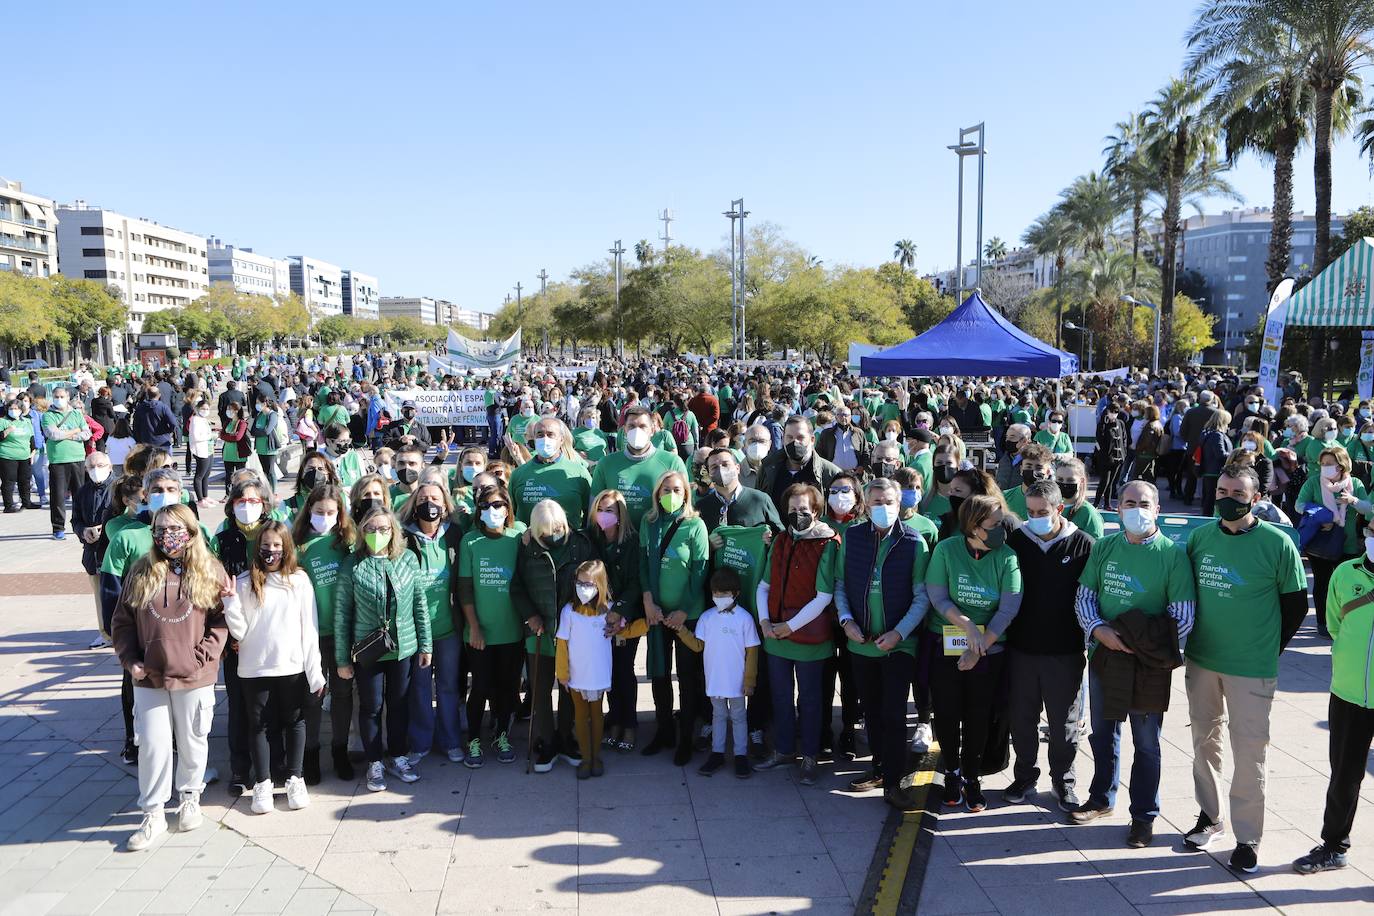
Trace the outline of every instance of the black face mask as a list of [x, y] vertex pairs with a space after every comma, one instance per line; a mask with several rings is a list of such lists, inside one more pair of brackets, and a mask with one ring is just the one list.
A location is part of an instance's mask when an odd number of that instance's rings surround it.
[[957, 468], [952, 465], [941, 465], [934, 468], [936, 479], [938, 483], [947, 484], [951, 482], [957, 473]]
[[1006, 531], [1003, 526], [999, 525], [991, 530], [984, 529], [983, 536], [985, 542], [988, 550], [994, 550], [1000, 547], [1005, 543], [1006, 537]]
[[279, 562], [282, 558], [283, 554], [283, 550], [272, 550], [262, 549], [258, 554], [265, 565], [271, 566]]
[[814, 523], [814, 516], [811, 512], [794, 510], [787, 513], [787, 523], [794, 531], [804, 531], [809, 529]]
[[786, 443], [785, 450], [789, 458], [795, 461], [800, 462], [804, 461], [810, 456], [810, 447], [805, 443], [798, 441]]
[[396, 471], [398, 481], [406, 486], [413, 485], [418, 480], [419, 474], [418, 469], [407, 467], [397, 467]]
[[301, 486], [307, 492], [313, 490], [318, 481], [319, 471], [317, 468], [311, 467], [302, 472], [301, 479]]
[[957, 518], [960, 507], [964, 501], [966, 497], [950, 495], [948, 498], [951, 513]]
[[332, 451], [341, 455], [347, 452], [351, 447], [351, 440], [330, 440], [329, 444]]
[[877, 467], [877, 476], [880, 478], [890, 478], [894, 476], [899, 469], [900, 465], [888, 462], [882, 462]]
[[442, 513], [442, 507], [437, 503], [426, 501], [418, 504], [416, 508], [416, 515], [421, 521], [430, 522], [437, 521]]
[[1038, 474], [1029, 468], [1021, 470], [1021, 479], [1024, 485], [1029, 486], [1038, 480], [1048, 479], [1048, 475]]
[[1079, 487], [1076, 481], [1074, 482], [1059, 482], [1058, 486], [1064, 499], [1070, 501], [1074, 500], [1077, 496], [1079, 491]]
[[359, 520], [369, 511], [374, 508], [382, 508], [384, 504], [382, 499], [375, 497], [363, 497], [354, 508], [353, 513], [355, 521]]
[[414, 418], [416, 411], [411, 408], [403, 409], [402, 414], [403, 418], [408, 420]]
[[1251, 510], [1251, 504], [1229, 497], [1216, 500], [1215, 508], [1218, 515], [1223, 521], [1235, 522], [1245, 517]]

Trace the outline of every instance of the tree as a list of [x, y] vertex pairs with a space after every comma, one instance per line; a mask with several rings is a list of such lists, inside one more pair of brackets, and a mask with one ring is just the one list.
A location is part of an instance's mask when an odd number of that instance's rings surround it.
[[1070, 265], [1065, 278], [1064, 291], [1082, 311], [1087, 325], [1093, 329], [1099, 351], [1105, 352], [1108, 363], [1127, 357], [1130, 345], [1127, 323], [1114, 320], [1122, 306], [1122, 298], [1128, 294], [1138, 298], [1153, 298], [1159, 288], [1159, 271], [1151, 265], [1137, 262], [1124, 249], [1094, 251]]
[[51, 320], [46, 289], [42, 280], [10, 271], [0, 271], [0, 343], [10, 350], [35, 346], [46, 340], [66, 341], [66, 332]]
[[274, 300], [273, 336], [277, 338], [302, 338], [309, 332], [312, 322], [312, 315], [298, 294], [292, 292], [277, 295]]
[[902, 270], [913, 270], [915, 264], [917, 249], [915, 243], [910, 238], [898, 240], [894, 245], [894, 259]]
[[424, 339], [426, 334], [426, 327], [419, 319], [407, 316], [386, 319], [383, 323], [385, 336], [394, 344], [404, 346], [416, 343]]
[[984, 300], [990, 305], [1014, 321], [1028, 300], [1035, 287], [1031, 277], [1026, 274], [996, 267], [984, 271], [981, 281], [981, 290]]
[[890, 289], [894, 303], [912, 331], [919, 335], [949, 315], [958, 306], [953, 297], [942, 295], [929, 280], [912, 276], [895, 261], [883, 263], [875, 272], [876, 278]]
[[[1065, 266], [1073, 235], [1069, 219], [1061, 208], [1057, 206], [1035, 220], [1023, 235], [1023, 241], [1034, 248], [1039, 255], [1054, 258], [1055, 277], [1053, 283], [1057, 289], [1064, 281]], [[1058, 312], [1053, 338], [1056, 348], [1062, 348], [1063, 295], [1056, 297]]]
[[1332, 260], [1342, 255], [1359, 240], [1366, 237], [1374, 237], [1374, 207], [1362, 206], [1347, 216], [1344, 222], [1342, 234], [1332, 241]]
[[1153, 187], [1159, 167], [1149, 159], [1149, 149], [1146, 143], [1146, 128], [1144, 116], [1138, 113], [1132, 113], [1116, 125], [1116, 133], [1106, 138], [1107, 146], [1103, 152], [1106, 157], [1104, 173], [1113, 184], [1118, 197], [1130, 207], [1130, 228], [1133, 264], [1137, 262], [1140, 254], [1140, 243], [1144, 233], [1144, 209], [1145, 199]]
[[1070, 246], [1080, 252], [1104, 250], [1115, 237], [1115, 228], [1122, 212], [1122, 204], [1119, 194], [1110, 181], [1094, 172], [1075, 178], [1071, 185], [1061, 192], [1058, 207], [1065, 220]]
[[642, 239], [634, 244], [633, 249], [635, 259], [640, 267], [644, 267], [652, 263], [654, 256], [654, 249], [651, 243], [646, 239]]
[[71, 342], [72, 366], [76, 366], [81, 343], [98, 340], [104, 334], [115, 329], [123, 329], [127, 322], [128, 312], [122, 302], [102, 283], [92, 280], [68, 277], [60, 274], [47, 279], [45, 283], [47, 290], [47, 307], [53, 323], [63, 329], [65, 338]]
[[359, 339], [351, 317], [342, 315], [331, 315], [320, 320], [315, 327], [315, 331], [323, 347], [331, 347], [342, 341]]
[[985, 260], [992, 261], [996, 261], [1006, 256], [1008, 250], [1005, 242], [999, 236], [994, 236], [985, 243], [984, 250], [984, 254]]

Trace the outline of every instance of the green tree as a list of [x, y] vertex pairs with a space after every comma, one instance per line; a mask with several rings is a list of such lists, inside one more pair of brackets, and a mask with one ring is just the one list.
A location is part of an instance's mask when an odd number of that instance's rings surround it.
[[1360, 239], [1368, 237], [1374, 237], [1374, 207], [1364, 206], [1358, 208], [1347, 216], [1343, 225], [1343, 232], [1332, 243], [1332, 254], [1333, 260], [1341, 256]]
[[1114, 320], [1123, 306], [1122, 300], [1125, 295], [1153, 299], [1159, 288], [1159, 272], [1153, 265], [1137, 263], [1125, 249], [1093, 251], [1069, 266], [1063, 290], [1081, 310], [1089, 327], [1093, 329], [1098, 350], [1105, 353], [1107, 361], [1113, 364], [1127, 357], [1131, 344], [1126, 322]]
[[81, 344], [98, 340], [104, 334], [112, 330], [125, 328], [128, 312], [120, 299], [103, 284], [97, 281], [70, 277], [58, 274], [45, 281], [48, 295], [47, 305], [53, 323], [62, 328], [71, 345], [72, 367], [77, 364]]
[[1059, 291], [1054, 299], [1057, 309], [1057, 318], [1052, 337], [1057, 348], [1062, 347], [1063, 310], [1065, 298], [1062, 294], [1062, 285], [1065, 280], [1065, 270], [1068, 253], [1072, 246], [1074, 234], [1068, 217], [1061, 207], [1056, 206], [1036, 219], [1023, 235], [1023, 241], [1034, 248], [1041, 256], [1053, 258], [1055, 274], [1053, 285]]
[[1118, 196], [1130, 209], [1130, 228], [1133, 264], [1137, 262], [1144, 233], [1145, 203], [1159, 171], [1157, 165], [1150, 160], [1144, 115], [1132, 113], [1116, 124], [1116, 133], [1106, 138], [1107, 146], [1103, 152], [1106, 159], [1104, 173], [1113, 184]]
[[303, 337], [309, 332], [312, 322], [311, 313], [298, 294], [291, 292], [277, 295], [273, 301], [273, 336], [278, 339]]
[[651, 243], [646, 239], [642, 239], [634, 244], [633, 249], [635, 259], [640, 267], [644, 267], [652, 263], [654, 258], [654, 249]]
[[984, 250], [984, 254], [985, 260], [992, 261], [996, 261], [1006, 256], [1008, 251], [1006, 243], [999, 236], [994, 236], [985, 243]]
[[903, 271], [914, 269], [917, 250], [915, 242], [908, 238], [904, 238], [894, 243], [894, 259]]
[[426, 327], [419, 319], [407, 316], [386, 319], [383, 323], [386, 337], [394, 344], [402, 346], [411, 345], [425, 339]]
[[42, 280], [25, 276], [11, 271], [0, 271], [0, 344], [11, 350], [35, 346], [47, 340], [62, 342], [66, 340], [66, 331], [51, 320], [47, 291]]
[[1105, 249], [1115, 239], [1115, 229], [1122, 213], [1122, 201], [1117, 191], [1109, 180], [1094, 172], [1079, 177], [1060, 194], [1059, 208], [1066, 222], [1070, 245], [1080, 253]]
[[339, 315], [331, 315], [320, 320], [315, 327], [315, 331], [323, 347], [332, 347], [342, 341], [353, 340], [357, 338], [353, 321], [349, 316]]

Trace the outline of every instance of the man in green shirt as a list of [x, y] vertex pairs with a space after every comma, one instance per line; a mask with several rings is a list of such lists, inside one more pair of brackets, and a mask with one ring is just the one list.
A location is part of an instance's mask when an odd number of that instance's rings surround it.
[[590, 476], [583, 462], [564, 457], [563, 424], [553, 417], [536, 422], [531, 428], [535, 445], [533, 458], [515, 469], [511, 474], [510, 491], [518, 521], [528, 524], [534, 505], [545, 499], [553, 499], [564, 509], [569, 525], [574, 529], [580, 529], [592, 494]]
[[1265, 814], [1265, 768], [1272, 702], [1277, 684], [1279, 655], [1305, 619], [1308, 605], [1305, 574], [1300, 555], [1291, 538], [1254, 516], [1253, 507], [1263, 493], [1257, 476], [1250, 467], [1223, 471], [1216, 484], [1218, 522], [1192, 530], [1186, 549], [1196, 578], [1197, 604], [1193, 631], [1186, 644], [1186, 681], [1192, 737], [1195, 795], [1201, 809], [1195, 827], [1185, 837], [1186, 845], [1201, 850], [1223, 835], [1219, 789], [1223, 723], [1228, 723], [1234, 764], [1229, 805], [1237, 844], [1229, 862], [1233, 870], [1255, 873]]
[[[1180, 643], [1184, 645], [1193, 624], [1196, 590], [1187, 554], [1159, 531], [1156, 521], [1159, 503], [1158, 490], [1152, 483], [1136, 479], [1123, 488], [1120, 502], [1123, 531], [1098, 540], [1093, 546], [1076, 598], [1076, 612], [1081, 629], [1090, 637], [1090, 655], [1102, 645], [1119, 652], [1127, 649], [1111, 623], [1126, 612], [1137, 610], [1147, 615], [1169, 614], [1175, 620]], [[1135, 755], [1130, 777], [1131, 822], [1126, 845], [1141, 849], [1153, 840], [1153, 822], [1160, 810], [1159, 785], [1162, 762], [1161, 750], [1162, 712], [1128, 712]], [[1094, 771], [1088, 799], [1070, 814], [1074, 824], [1085, 824], [1112, 812], [1119, 784], [1120, 722], [1103, 716], [1104, 694], [1101, 678], [1090, 666], [1089, 683]]]
[[[84, 467], [85, 443], [90, 437], [90, 432], [80, 408], [72, 402], [67, 386], [57, 386], [53, 388], [51, 406], [42, 416], [41, 425], [46, 443], [45, 447], [48, 466], [50, 517], [54, 540], [64, 540], [66, 535], [66, 500], [69, 494], [74, 498], [85, 479]], [[20, 497], [28, 498], [26, 493]]]
[[1049, 480], [1053, 478], [1053, 455], [1046, 446], [1037, 442], [1031, 442], [1021, 447], [1019, 468], [1021, 481], [1020, 485], [1005, 490], [1003, 494], [1009, 510], [1023, 522], [1027, 519], [1025, 492], [1029, 485], [1039, 480]]
[[624, 494], [632, 525], [639, 530], [642, 518], [650, 507], [654, 485], [663, 473], [673, 469], [686, 476], [685, 464], [675, 453], [655, 447], [652, 442], [652, 422], [650, 412], [642, 406], [634, 406], [626, 409], [623, 433], [625, 444], [624, 450], [612, 453], [598, 463], [592, 476], [590, 490], [592, 497], [607, 489], [616, 489]]

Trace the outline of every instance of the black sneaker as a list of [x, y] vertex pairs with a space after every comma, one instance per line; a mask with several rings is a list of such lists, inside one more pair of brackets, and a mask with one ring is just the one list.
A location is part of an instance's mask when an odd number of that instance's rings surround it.
[[321, 775], [319, 762], [320, 752], [319, 747], [312, 749], [306, 749], [303, 756], [303, 778], [306, 785], [311, 786], [319, 784], [321, 780]]
[[573, 767], [579, 767], [583, 761], [583, 757], [575, 744], [566, 749], [559, 748], [558, 758]]
[[552, 770], [556, 755], [551, 749], [547, 748], [541, 742], [534, 750], [534, 761], [532, 769], [537, 773], [546, 773]]
[[698, 768], [698, 773], [704, 776], [711, 776], [724, 765], [724, 753], [712, 752], [707, 758], [701, 767]]
[[1239, 843], [1236, 847], [1229, 860], [1229, 867], [1234, 870], [1250, 874], [1258, 872], [1258, 844]]
[[1338, 849], [1331, 849], [1322, 844], [1313, 848], [1309, 854], [1298, 859], [1293, 862], [1293, 870], [1297, 873], [1307, 875], [1325, 871], [1344, 869], [1347, 865], [1347, 856], [1345, 852]]
[[884, 792], [884, 801], [897, 810], [907, 813], [919, 811], [920, 807], [914, 794], [908, 789], [898, 788]]
[[676, 743], [675, 727], [670, 725], [666, 727], [660, 726], [653, 737], [641, 750], [642, 756], [653, 756], [661, 751], [674, 748]]
[[859, 775], [848, 784], [848, 791], [855, 792], [865, 792], [884, 788], [884, 782], [882, 776], [875, 772]]
[[355, 773], [346, 746], [331, 746], [331, 755], [335, 773], [341, 780], [350, 781], [355, 780]]
[[1035, 793], [1036, 781], [1032, 779], [1016, 780], [1003, 790], [1003, 800], [1009, 804], [1020, 804], [1024, 802], [1027, 795]]
[[946, 773], [944, 780], [944, 793], [943, 802], [946, 807], [955, 807], [963, 801], [963, 784], [960, 775], [956, 773]]
[[740, 755], [736, 755], [734, 759], [735, 774], [738, 779], [749, 779], [752, 773], [752, 768], [746, 756]]
[[1129, 829], [1126, 845], [1130, 848], [1143, 848], [1149, 846], [1153, 839], [1153, 829], [1151, 821], [1133, 820]]
[[967, 808], [970, 812], [976, 813], [985, 810], [987, 806], [986, 799], [981, 789], [980, 781], [976, 779], [970, 779], [965, 782], [964, 796]]
[[121, 761], [127, 765], [136, 766], [138, 762], [138, 746], [131, 739], [126, 741], [121, 752]]
[[1101, 817], [1112, 815], [1113, 809], [1110, 805], [1093, 803], [1091, 800], [1080, 805], [1069, 813], [1072, 822], [1079, 825], [1086, 824]]
[[837, 748], [838, 754], [847, 759], [854, 759], [856, 754], [854, 729], [850, 728], [846, 728], [841, 731]]
[[228, 792], [231, 797], [242, 797], [250, 794], [253, 781], [248, 777], [240, 775], [232, 775], [228, 787]]
[[1080, 802], [1073, 785], [1067, 785], [1061, 782], [1054, 783], [1054, 791], [1057, 797], [1059, 806], [1061, 810], [1067, 813], [1073, 811], [1079, 807]]
[[1215, 839], [1224, 835], [1224, 824], [1219, 821], [1212, 821], [1204, 812], [1199, 812], [1198, 818], [1194, 827], [1184, 837], [1185, 845], [1192, 849], [1203, 850]]

